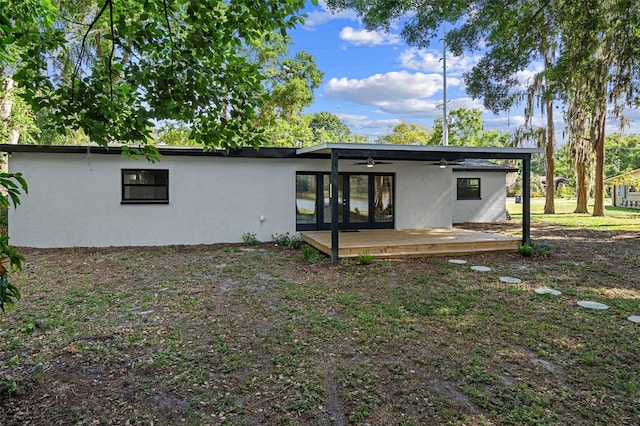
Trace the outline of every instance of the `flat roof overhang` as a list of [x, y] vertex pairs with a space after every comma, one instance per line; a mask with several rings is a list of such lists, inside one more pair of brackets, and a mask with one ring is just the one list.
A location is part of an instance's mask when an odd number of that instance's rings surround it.
[[414, 145], [372, 144], [340, 143], [326, 143], [310, 147], [297, 149], [296, 154], [301, 157], [322, 158], [331, 158], [332, 153], [337, 152], [340, 158], [347, 159], [360, 159], [369, 157], [382, 160], [415, 161], [430, 161], [443, 159], [449, 161], [468, 159], [508, 159], [523, 160], [530, 159], [532, 154], [544, 152], [539, 148], [508, 148], [486, 147], [438, 146]]

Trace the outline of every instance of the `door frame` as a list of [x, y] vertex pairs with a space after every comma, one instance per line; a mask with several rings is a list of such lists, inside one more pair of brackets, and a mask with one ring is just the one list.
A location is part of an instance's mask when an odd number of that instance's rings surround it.
[[[339, 175], [342, 179], [343, 184], [341, 205], [343, 210], [342, 213], [343, 220], [338, 224], [341, 231], [356, 231], [360, 229], [394, 229], [396, 213], [395, 209], [396, 185], [395, 173], [387, 172], [351, 172], [340, 172]], [[354, 175], [367, 176], [368, 182], [368, 220], [365, 222], [357, 222], [353, 223], [349, 221], [350, 180], [349, 177]], [[316, 178], [316, 198], [315, 202], [316, 214], [316, 222], [312, 223], [296, 224], [296, 231], [302, 231], [331, 230], [331, 218], [325, 222], [324, 212], [325, 208], [324, 201], [324, 182], [325, 176], [331, 177], [331, 172], [307, 172], [301, 171], [296, 173], [296, 180], [298, 175], [314, 175]], [[392, 220], [387, 222], [379, 222], [375, 221], [375, 176], [388, 176], [392, 177], [391, 187], [392, 203], [393, 209]]]

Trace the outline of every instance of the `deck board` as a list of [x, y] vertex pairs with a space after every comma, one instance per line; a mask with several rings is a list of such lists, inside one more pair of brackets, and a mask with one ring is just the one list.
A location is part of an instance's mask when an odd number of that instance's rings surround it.
[[[377, 258], [391, 258], [460, 255], [482, 252], [510, 252], [517, 251], [518, 245], [522, 242], [520, 238], [501, 234], [484, 232], [457, 228], [434, 228], [430, 229], [402, 230], [364, 230], [356, 232], [339, 232], [339, 258], [353, 258], [366, 251]], [[301, 238], [310, 245], [331, 256], [331, 231], [310, 231], [301, 233]]]

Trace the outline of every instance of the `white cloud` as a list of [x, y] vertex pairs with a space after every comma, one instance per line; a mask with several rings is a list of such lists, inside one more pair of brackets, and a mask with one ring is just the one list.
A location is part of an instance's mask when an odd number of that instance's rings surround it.
[[477, 109], [484, 112], [485, 108], [480, 100], [466, 97], [467, 98], [463, 98], [451, 99], [448, 103], [448, 109], [450, 110], [460, 108], [473, 109]]
[[346, 114], [337, 114], [342, 121], [353, 130], [357, 131], [361, 129], [389, 129], [401, 123], [401, 120], [397, 119], [385, 119], [375, 120], [366, 115]]
[[397, 34], [388, 34], [376, 31], [371, 31], [363, 29], [357, 30], [351, 27], [347, 26], [340, 31], [339, 36], [341, 39], [357, 46], [368, 46], [391, 45], [397, 45], [401, 43], [401, 37]]
[[[437, 74], [411, 73], [407, 71], [401, 71], [375, 75], [361, 79], [333, 78], [324, 86], [324, 91], [327, 97], [362, 105], [378, 107], [377, 113], [405, 116], [437, 117], [442, 115], [442, 99], [432, 97], [442, 91], [442, 76]], [[480, 101], [464, 97], [460, 98], [449, 99], [448, 108], [475, 108], [485, 111]], [[454, 79], [453, 83], [461, 83]], [[453, 80], [447, 79], [450, 84]]]
[[[432, 72], [442, 72], [443, 66], [442, 61], [443, 53], [432, 49], [425, 49], [411, 48], [406, 50], [400, 55], [399, 60], [402, 67], [413, 70]], [[447, 51], [447, 69], [448, 75], [460, 75], [464, 72], [470, 70], [480, 59], [480, 55], [460, 56], [455, 56]]]
[[310, 30], [314, 30], [318, 26], [334, 20], [345, 19], [359, 22], [359, 19], [354, 9], [347, 9], [334, 13], [331, 12], [328, 8], [325, 1], [319, 1], [318, 9], [307, 13], [307, 16], [303, 28]]
[[434, 117], [442, 115], [441, 104], [431, 100], [414, 99], [410, 99], [402, 102], [381, 102], [379, 106], [381, 110], [387, 113], [402, 115]]
[[384, 74], [378, 74], [362, 79], [332, 78], [325, 87], [325, 93], [330, 97], [367, 105], [380, 105], [387, 102], [393, 102], [430, 97], [442, 89], [442, 76], [437, 74], [410, 73], [406, 71], [392, 72]]

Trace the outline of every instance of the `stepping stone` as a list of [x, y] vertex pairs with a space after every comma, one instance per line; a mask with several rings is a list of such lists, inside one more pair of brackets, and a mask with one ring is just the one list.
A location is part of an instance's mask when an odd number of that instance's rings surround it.
[[577, 303], [579, 306], [591, 309], [600, 310], [607, 310], [609, 307], [606, 305], [598, 302], [592, 301], [578, 301]]
[[471, 266], [471, 269], [477, 272], [490, 272], [491, 270], [491, 268], [484, 266]]
[[562, 293], [559, 291], [554, 289], [548, 288], [539, 288], [535, 290], [534, 289], [535, 293], [542, 295], [549, 294], [555, 296], [560, 296]]
[[458, 259], [449, 259], [448, 262], [454, 264], [460, 264], [458, 265], [466, 264], [467, 262], [466, 260]]
[[503, 276], [504, 277], [499, 277], [499, 280], [504, 283], [513, 284], [518, 284], [522, 282], [521, 279], [513, 277]]
[[632, 322], [635, 323], [640, 323], [640, 316], [629, 316], [627, 319]]

